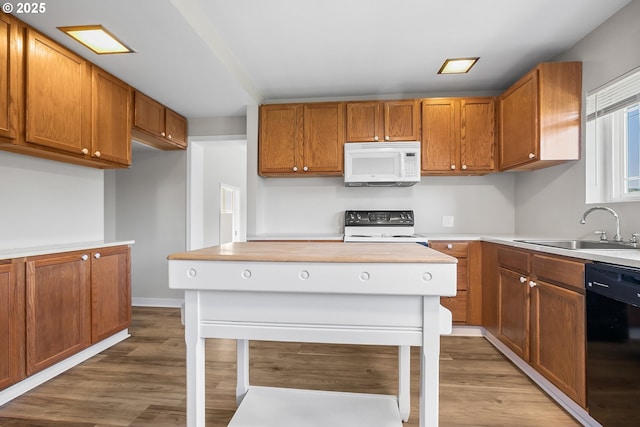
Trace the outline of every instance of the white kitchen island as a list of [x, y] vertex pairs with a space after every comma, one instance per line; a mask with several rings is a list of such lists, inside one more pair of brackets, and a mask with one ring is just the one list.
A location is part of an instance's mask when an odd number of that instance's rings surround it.
[[[187, 355], [187, 426], [205, 427], [205, 366], [204, 339], [209, 338], [230, 338], [238, 340], [238, 372], [237, 395], [239, 406], [229, 425], [233, 427], [280, 427], [299, 426], [322, 427], [399, 427], [408, 416], [409, 406], [408, 362], [410, 345], [421, 347], [420, 427], [438, 426], [440, 334], [451, 330], [451, 315], [439, 305], [439, 296], [453, 296], [456, 292], [456, 259], [414, 243], [249, 242], [228, 244], [169, 255], [169, 287], [185, 290], [185, 335]], [[400, 346], [399, 396], [316, 391], [249, 386], [248, 340], [263, 340]]]

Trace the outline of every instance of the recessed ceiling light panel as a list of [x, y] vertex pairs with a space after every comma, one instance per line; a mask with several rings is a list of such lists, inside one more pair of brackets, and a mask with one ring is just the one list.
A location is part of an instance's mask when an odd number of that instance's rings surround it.
[[457, 74], [468, 73], [469, 71], [475, 64], [479, 59], [479, 57], [471, 57], [467, 58], [456, 58], [446, 59], [437, 74]]
[[100, 25], [87, 25], [85, 26], [59, 27], [57, 28], [62, 31], [79, 42], [98, 54], [130, 53], [134, 51], [121, 42], [112, 34]]

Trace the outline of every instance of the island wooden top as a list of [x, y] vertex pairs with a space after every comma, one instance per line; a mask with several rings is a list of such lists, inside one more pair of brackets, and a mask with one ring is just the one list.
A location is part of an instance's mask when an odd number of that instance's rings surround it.
[[358, 243], [328, 242], [257, 242], [237, 242], [169, 255], [168, 260], [217, 261], [248, 261], [271, 262], [320, 262], [343, 263], [456, 263], [457, 259], [416, 243]]

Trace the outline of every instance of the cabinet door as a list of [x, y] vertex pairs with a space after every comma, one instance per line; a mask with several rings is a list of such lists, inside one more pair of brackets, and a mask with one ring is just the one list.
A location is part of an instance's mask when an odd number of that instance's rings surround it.
[[344, 142], [345, 128], [344, 124], [345, 108], [345, 103], [315, 103], [304, 105], [303, 160], [303, 172], [341, 175], [343, 170]]
[[[10, 261], [0, 265], [0, 301], [2, 301], [0, 308], [0, 349], [0, 389], [5, 388], [19, 381], [25, 377], [24, 358], [24, 338], [25, 334], [24, 325], [24, 264], [17, 264]], [[21, 275], [18, 266], [23, 267]]]
[[526, 75], [503, 94], [500, 99], [500, 169], [508, 168], [534, 161], [538, 158], [539, 138], [538, 113], [538, 85], [537, 70], [534, 70]]
[[585, 325], [585, 300], [582, 294], [537, 279], [531, 293], [532, 310], [531, 317], [532, 327], [531, 344], [531, 363], [533, 367], [571, 398], [582, 406], [586, 408], [586, 381], [585, 348], [586, 344]]
[[371, 142], [383, 140], [381, 103], [376, 101], [368, 101], [366, 102], [350, 102], [346, 104], [346, 124], [347, 134], [346, 138], [347, 142]]
[[97, 67], [93, 67], [92, 78], [93, 89], [92, 98], [92, 157], [126, 166], [131, 165], [131, 124], [132, 90], [130, 86]]
[[303, 109], [302, 104], [284, 104], [280, 105], [262, 105], [260, 109], [259, 154], [259, 175], [288, 175], [298, 172], [302, 167], [299, 151], [302, 144], [303, 132]]
[[130, 249], [126, 247], [114, 247], [92, 252], [91, 257], [91, 319], [92, 327], [91, 331], [92, 343], [95, 343], [116, 333], [128, 327], [131, 320], [130, 262]]
[[161, 104], [138, 91], [134, 91], [134, 126], [155, 136], [163, 138], [165, 137], [165, 107]]
[[18, 100], [18, 59], [17, 46], [19, 36], [17, 26], [17, 22], [9, 15], [4, 13], [0, 15], [0, 70], [3, 70], [0, 74], [0, 138], [5, 138], [10, 141], [16, 138], [17, 130], [18, 110], [17, 106]]
[[29, 143], [65, 152], [79, 155], [88, 154], [91, 147], [91, 83], [90, 66], [87, 61], [29, 28], [27, 32], [26, 57], [26, 139]]
[[468, 98], [460, 100], [460, 118], [461, 122], [460, 137], [460, 169], [464, 172], [492, 172], [495, 168], [494, 160], [495, 154], [495, 134], [494, 130], [495, 126], [495, 103], [493, 98]]
[[529, 360], [529, 324], [530, 320], [529, 303], [529, 293], [528, 278], [517, 272], [503, 268], [499, 268], [498, 278], [499, 308], [499, 326], [498, 337], [513, 351], [520, 357], [525, 360]]
[[181, 147], [186, 148], [187, 144], [187, 120], [183, 117], [171, 110], [165, 108], [165, 115], [166, 137], [170, 142]]
[[453, 99], [445, 98], [435, 98], [422, 100], [422, 147], [421, 168], [423, 172], [431, 172], [450, 173], [457, 169], [458, 159], [457, 149], [459, 136], [459, 102]]
[[418, 100], [401, 100], [399, 101], [390, 101], [384, 102], [384, 141], [415, 141], [419, 140], [420, 104]]
[[67, 254], [27, 259], [26, 274], [26, 305], [27, 375], [31, 375], [84, 349], [91, 343], [90, 296], [90, 265], [88, 254], [76, 252]]

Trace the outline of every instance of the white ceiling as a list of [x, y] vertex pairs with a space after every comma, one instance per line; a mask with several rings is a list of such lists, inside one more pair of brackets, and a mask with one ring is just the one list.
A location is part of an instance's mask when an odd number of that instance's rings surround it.
[[[550, 60], [569, 48], [629, 2], [630, 0], [227, 0], [55, 0], [46, 2], [46, 13], [16, 16], [142, 91], [189, 118], [243, 116], [247, 105], [273, 100], [407, 96], [452, 96], [466, 94], [496, 93], [506, 88], [537, 63]], [[102, 24], [138, 52], [130, 55], [96, 55], [58, 31], [57, 26]], [[435, 75], [446, 57], [481, 56], [480, 60], [468, 75]]]

